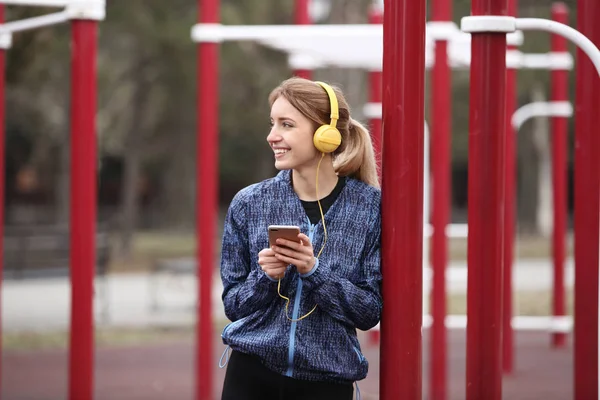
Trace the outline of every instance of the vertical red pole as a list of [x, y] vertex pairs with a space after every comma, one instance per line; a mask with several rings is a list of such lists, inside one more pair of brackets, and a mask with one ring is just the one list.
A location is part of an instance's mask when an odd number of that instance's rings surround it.
[[[295, 7], [294, 20], [295, 24], [300, 25], [307, 25], [311, 24], [311, 20], [309, 12], [309, 4], [310, 0], [295, 0]], [[312, 79], [312, 71], [308, 69], [298, 69], [294, 71], [294, 75], [303, 78], [308, 79]]]
[[[468, 218], [469, 229], [468, 242], [467, 337], [467, 380], [466, 384], [467, 400], [483, 399], [501, 400], [502, 357], [501, 346], [502, 301], [502, 270], [504, 214], [504, 200], [506, 97], [506, 35], [502, 33], [485, 33], [472, 33], [472, 44], [469, 147]], [[472, 15], [507, 15], [507, 0], [472, 0]]]
[[[373, 117], [370, 122], [371, 128], [371, 135], [376, 158], [380, 173], [380, 179], [381, 177], [381, 167], [382, 135], [382, 116], [377, 117]], [[373, 104], [381, 104], [382, 100], [382, 72], [373, 70], [369, 72], [370, 88], [370, 102]], [[378, 6], [374, 5], [370, 8], [369, 17], [369, 22], [372, 24], [383, 24], [383, 11]]]
[[[565, 243], [567, 208], [567, 179], [568, 119], [563, 117], [552, 117], [552, 154], [553, 194], [554, 203], [553, 212], [553, 226], [552, 255], [554, 266], [553, 304], [553, 313], [554, 317], [566, 315], [566, 306], [564, 280]], [[569, 101], [568, 93], [569, 77], [568, 71], [555, 69], [551, 71], [552, 89], [552, 101]], [[552, 19], [560, 23], [569, 24], [567, 6], [563, 3], [555, 3], [552, 7]], [[553, 34], [551, 48], [553, 53], [564, 53], [568, 51], [566, 39], [559, 35]], [[552, 333], [552, 346], [557, 348], [566, 346], [566, 333]]]
[[[516, 68], [506, 68], [506, 103], [505, 142], [505, 168], [504, 187], [505, 193], [504, 218], [503, 271], [503, 302], [502, 325], [503, 369], [504, 373], [512, 373], [514, 366], [514, 352], [512, 320], [513, 315], [512, 298], [512, 274], [514, 247], [515, 225], [516, 181], [516, 133], [511, 122], [512, 116], [517, 107], [517, 95], [516, 90], [517, 72]], [[517, 16], [517, 0], [508, 0], [508, 15]], [[516, 46], [508, 46], [508, 50], [516, 50]]]
[[[432, 117], [431, 126], [432, 130], [431, 151], [432, 174], [433, 178], [432, 195], [432, 267], [433, 273], [431, 297], [431, 313], [432, 317], [430, 363], [430, 398], [434, 400], [444, 400], [446, 396], [446, 381], [447, 357], [445, 320], [446, 316], [446, 285], [445, 271], [447, 263], [447, 246], [446, 227], [449, 222], [451, 190], [451, 114], [451, 72], [448, 63], [448, 40], [436, 40], [435, 45], [435, 61], [432, 73]], [[452, 22], [452, 6], [450, 0], [434, 0], [432, 7], [432, 21]]]
[[71, 324], [69, 374], [69, 399], [74, 400], [84, 400], [93, 398], [94, 334], [93, 303], [93, 288], [96, 260], [95, 242], [96, 222], [96, 191], [97, 183], [96, 120], [97, 98], [96, 75], [97, 37], [97, 21], [87, 20], [73, 20], [72, 25], [72, 41], [71, 146], [71, 182], [70, 251], [72, 292], [71, 297]]
[[[5, 253], [3, 252], [4, 242], [4, 219], [5, 185], [5, 127], [6, 123], [5, 118], [5, 69], [6, 49], [0, 48], [0, 255]], [[2, 319], [0, 314], [0, 399], [2, 391], [2, 344]], [[0, 257], [0, 311], [2, 308], [2, 292], [3, 272], [4, 266], [2, 257]], [[4, 22], [4, 5], [0, 4], [0, 24]]]
[[422, 398], [422, 304], [423, 186], [425, 35], [426, 0], [386, 0], [384, 16], [383, 95], [383, 121], [384, 131], [382, 199], [382, 261], [384, 310], [381, 323], [380, 394], [382, 400], [417, 399]]
[[[574, 246], [575, 269], [574, 342], [574, 400], [593, 399], [598, 398], [598, 278], [599, 256], [598, 250], [599, 240], [600, 172], [600, 137], [597, 129], [600, 106], [600, 80], [590, 59], [578, 48], [576, 66], [576, 107], [575, 160], [574, 193], [575, 197], [574, 214], [575, 233]], [[591, 40], [600, 47], [600, 3], [596, 0], [577, 0], [577, 29]]]
[[[212, 276], [215, 265], [214, 245], [218, 199], [218, 109], [219, 99], [218, 58], [219, 44], [212, 42], [203, 42], [198, 45], [198, 89], [197, 153], [196, 222], [197, 232], [196, 236], [199, 284], [197, 319], [198, 320], [196, 358], [197, 363], [196, 394], [198, 400], [209, 400], [213, 398], [212, 349], [212, 315], [211, 308]], [[198, 0], [199, 10], [199, 23], [219, 23], [219, 0]]]

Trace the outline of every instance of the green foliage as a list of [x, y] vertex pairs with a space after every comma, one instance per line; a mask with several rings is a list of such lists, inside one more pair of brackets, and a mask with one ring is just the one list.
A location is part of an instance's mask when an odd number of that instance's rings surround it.
[[[133, 145], [140, 149], [143, 175], [157, 184], [162, 204], [172, 206], [189, 217], [193, 211], [195, 170], [197, 123], [196, 90], [197, 56], [196, 45], [190, 40], [190, 29], [197, 19], [197, 2], [192, 0], [108, 0], [107, 19], [100, 24], [98, 65], [99, 109], [98, 117], [99, 147], [104, 154], [126, 157]], [[272, 174], [272, 156], [264, 140], [269, 130], [267, 95], [280, 81], [290, 76], [285, 55], [253, 43], [223, 43], [220, 53], [220, 182], [224, 202], [241, 187]], [[18, 161], [51, 171], [58, 169], [48, 166], [59, 161], [52, 155], [67, 142], [70, 96], [69, 86], [70, 30], [68, 24], [17, 34], [9, 54], [7, 69], [7, 124], [25, 136], [33, 148], [28, 153], [30, 159]], [[224, 24], [286, 24], [292, 22], [293, 0], [221, 0], [221, 16]], [[453, 155], [455, 163], [467, 160], [469, 71], [456, 71], [453, 75]], [[335, 0], [331, 21], [365, 22], [369, 0]], [[541, 82], [548, 88], [549, 74], [537, 71], [521, 71], [519, 75], [519, 102], [527, 102], [531, 88]], [[549, 17], [550, 0], [519, 0], [519, 15]], [[549, 49], [548, 34], [527, 33], [522, 51], [541, 52]], [[6, 19], [13, 20], [49, 12], [45, 9], [10, 7]], [[453, 12], [455, 23], [470, 12], [470, 0], [454, 0]], [[575, 24], [575, 0], [566, 1], [573, 12], [570, 20]]]

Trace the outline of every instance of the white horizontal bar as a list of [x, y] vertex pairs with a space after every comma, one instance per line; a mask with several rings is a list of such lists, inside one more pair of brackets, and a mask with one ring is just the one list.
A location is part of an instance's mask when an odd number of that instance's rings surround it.
[[548, 102], [533, 102], [520, 107], [513, 115], [511, 121], [514, 129], [518, 131], [527, 120], [536, 117], [571, 117], [573, 113], [573, 107], [569, 101], [550, 101]]
[[382, 104], [380, 103], [368, 102], [370, 103], [366, 103], [363, 107], [363, 113], [366, 118], [373, 119], [381, 119], [382, 117]]
[[322, 67], [322, 65], [312, 57], [310, 55], [306, 55], [297, 53], [295, 54], [290, 54], [288, 58], [288, 63], [292, 69], [302, 69], [311, 70], [316, 69]]
[[36, 17], [0, 24], [0, 34], [5, 33], [11, 33], [39, 28], [66, 22], [70, 19], [69, 14], [65, 11], [54, 13], [42, 16]]
[[[573, 320], [571, 316], [561, 316], [557, 317], [551, 316], [514, 316], [511, 321], [512, 328], [518, 331], [546, 331], [554, 333], [571, 333], [573, 326]], [[465, 329], [467, 324], [467, 315], [447, 315], [445, 321], [446, 328], [451, 329]], [[432, 317], [429, 315], [423, 315], [423, 328], [429, 328], [432, 323]], [[380, 330], [380, 326], [378, 323], [372, 330]]]
[[578, 46], [590, 58], [600, 76], [600, 52], [594, 43], [588, 38], [580, 32], [567, 25], [551, 20], [536, 18], [520, 18], [516, 20], [516, 28], [523, 30], [541, 30], [559, 35], [569, 40]]
[[326, 25], [231, 25], [209, 24], [195, 24], [192, 29], [192, 39], [197, 42], [243, 41], [257, 41], [266, 40], [275, 37], [280, 39], [291, 38], [306, 38], [315, 39], [326, 37], [342, 38], [347, 36], [352, 37], [373, 37], [382, 36], [382, 25], [360, 24]]
[[27, 6], [46, 7], [65, 7], [69, 4], [70, 0], [0, 0], [0, 4], [13, 5]]
[[[339, 24], [317, 25], [224, 25], [216, 23], [209, 23], [205, 24], [197, 24], [192, 27], [191, 36], [194, 42], [250, 41], [256, 41], [267, 40], [273, 37], [284, 38], [309, 38], [317, 40], [324, 37], [349, 38], [357, 37], [364, 38], [371, 37], [383, 41], [383, 28], [381, 24]], [[468, 45], [471, 39], [469, 34], [462, 33], [458, 28], [454, 30], [445, 25], [428, 23], [426, 32], [428, 44], [436, 40], [446, 40], [461, 43]], [[522, 32], [515, 32], [507, 36], [508, 44], [517, 45], [522, 44]]]
[[428, 31], [431, 35], [433, 40], [447, 40], [451, 37], [461, 33], [459, 28], [454, 22], [448, 21], [429, 21], [426, 26]]
[[507, 68], [520, 69], [562, 70], [572, 70], [574, 63], [572, 55], [567, 52], [552, 52], [535, 54], [537, 53], [526, 54], [516, 50], [507, 50]]
[[[447, 238], [468, 238], [468, 224], [460, 223], [462, 224], [448, 224], [445, 231]], [[433, 231], [432, 225], [428, 224], [424, 226], [424, 237], [428, 237], [432, 235]]]
[[5, 33], [0, 33], [0, 50], [7, 50], [11, 48], [12, 44], [12, 34], [9, 32], [3, 32]]

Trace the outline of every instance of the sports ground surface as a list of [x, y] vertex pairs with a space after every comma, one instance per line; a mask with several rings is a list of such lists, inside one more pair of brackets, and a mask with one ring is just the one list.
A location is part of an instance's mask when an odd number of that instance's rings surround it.
[[[154, 344], [111, 346], [99, 346], [96, 353], [95, 400], [134, 400], [193, 399], [194, 383], [194, 349], [192, 336]], [[520, 332], [516, 337], [515, 372], [504, 378], [503, 397], [507, 399], [518, 399], [563, 400], [572, 397], [572, 346], [570, 341], [565, 349], [551, 349], [549, 335], [545, 333]], [[67, 398], [67, 354], [65, 350], [6, 350], [3, 355], [2, 400], [54, 400]], [[448, 400], [465, 399], [465, 330], [450, 330], [448, 338], [449, 354]], [[364, 352], [371, 365], [368, 377], [359, 383], [362, 399], [378, 399], [379, 359], [379, 346], [369, 344], [365, 335], [362, 340]], [[215, 337], [214, 360], [214, 398], [218, 400], [225, 370], [218, 369], [218, 361], [224, 348], [220, 341]], [[423, 358], [423, 398], [427, 398], [428, 336], [425, 330]]]

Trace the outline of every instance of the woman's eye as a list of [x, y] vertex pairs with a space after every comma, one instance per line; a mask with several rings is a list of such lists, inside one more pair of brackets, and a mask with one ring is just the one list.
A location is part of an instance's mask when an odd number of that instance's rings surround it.
[[292, 128], [292, 125], [289, 123], [288, 122], [284, 122], [283, 125], [284, 127], [288, 128]]

